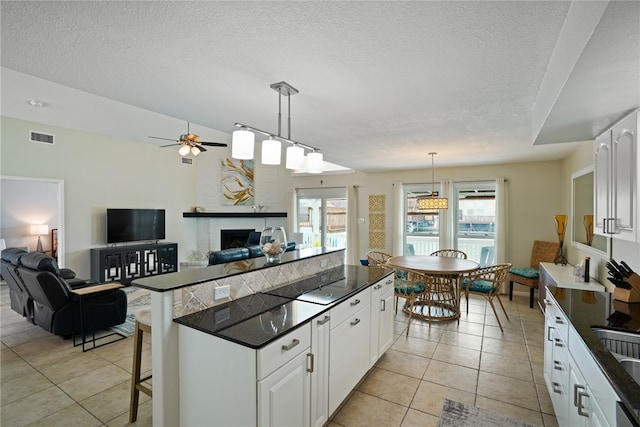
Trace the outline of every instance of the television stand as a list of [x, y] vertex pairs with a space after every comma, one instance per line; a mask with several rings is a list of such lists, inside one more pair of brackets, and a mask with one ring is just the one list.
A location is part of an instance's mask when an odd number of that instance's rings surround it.
[[91, 278], [92, 282], [102, 283], [116, 281], [128, 286], [133, 280], [144, 277], [174, 272], [178, 272], [178, 254], [177, 243], [163, 243], [152, 243], [90, 249], [91, 257]]

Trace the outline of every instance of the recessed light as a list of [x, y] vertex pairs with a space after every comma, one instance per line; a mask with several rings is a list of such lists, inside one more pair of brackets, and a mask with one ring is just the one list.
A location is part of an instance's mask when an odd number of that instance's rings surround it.
[[37, 100], [31, 99], [33, 100], [29, 100], [29, 104], [34, 107], [37, 108], [43, 107], [45, 104], [45, 103], [39, 100]]

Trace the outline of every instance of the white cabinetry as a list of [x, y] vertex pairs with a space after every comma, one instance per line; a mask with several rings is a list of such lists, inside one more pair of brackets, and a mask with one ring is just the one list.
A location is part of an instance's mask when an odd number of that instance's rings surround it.
[[638, 132], [638, 112], [634, 112], [596, 139], [594, 145], [594, 233], [630, 241], [638, 241], [638, 219], [637, 200], [638, 178], [637, 174], [638, 156], [637, 138]]
[[371, 322], [370, 345], [370, 367], [372, 367], [387, 349], [392, 345], [393, 341], [394, 322], [393, 311], [394, 286], [393, 277], [389, 276], [372, 286], [371, 291]]
[[328, 404], [329, 388], [329, 354], [331, 317], [328, 313], [327, 315], [322, 315], [312, 321], [312, 342], [311, 346], [313, 354], [313, 371], [311, 375], [311, 386], [313, 392], [311, 396], [311, 427], [321, 427], [327, 423], [329, 415]]
[[333, 309], [330, 335], [329, 414], [333, 413], [353, 388], [369, 369], [369, 360], [371, 316], [370, 309], [371, 289], [367, 288]]
[[593, 426], [616, 426], [616, 406], [618, 398], [612, 387], [596, 363], [580, 336], [570, 324], [552, 297], [548, 295], [545, 300], [545, 337], [544, 360], [544, 378], [552, 401], [559, 426], [564, 427]]

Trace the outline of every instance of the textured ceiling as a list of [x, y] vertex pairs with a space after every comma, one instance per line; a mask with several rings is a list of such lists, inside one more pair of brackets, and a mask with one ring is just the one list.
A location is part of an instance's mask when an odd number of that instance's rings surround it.
[[[1, 2], [2, 67], [166, 116], [174, 134], [166, 135], [166, 128], [114, 111], [102, 113], [102, 121], [114, 128], [114, 134], [154, 144], [145, 135], [173, 136], [185, 131], [171, 117], [229, 134], [237, 121], [276, 133], [278, 96], [268, 85], [285, 80], [301, 92], [291, 98], [292, 138], [321, 149], [328, 161], [360, 170], [408, 169], [430, 166], [429, 152], [436, 151], [438, 165], [460, 165], [555, 159], [564, 157], [573, 144], [546, 144], [588, 139], [622, 111], [638, 105], [637, 77], [627, 85], [625, 104], [608, 103], [608, 116], [595, 106], [585, 113], [584, 85], [590, 85], [589, 76], [576, 75], [546, 96], [558, 100], [541, 113], [554, 127], [543, 126], [535, 146], [537, 133], [532, 131], [532, 113], [551, 68], [553, 55], [573, 4], [569, 2], [205, 2], [60, 2], [5, 1]], [[26, 100], [47, 98], [44, 82], [41, 94], [31, 85], [7, 91], [6, 82], [16, 74], [3, 72], [3, 115], [39, 121], [25, 106]], [[601, 11], [597, 11], [593, 34], [604, 33], [608, 42], [589, 41], [584, 51], [597, 58], [592, 47], [610, 48], [616, 37], [638, 36], [631, 22], [631, 33], [610, 35], [610, 29], [597, 26]], [[617, 15], [639, 18], [637, 3], [626, 2], [603, 12], [614, 29]], [[579, 54], [576, 69], [586, 68], [594, 61], [581, 52], [585, 43], [568, 43]], [[44, 101], [54, 107], [64, 102], [60, 90]], [[80, 115], [91, 109], [91, 105], [74, 105]], [[636, 50], [626, 64], [638, 65]], [[613, 70], [627, 80], [629, 71]], [[556, 128], [564, 131], [557, 140]], [[578, 121], [582, 126], [571, 128]]]

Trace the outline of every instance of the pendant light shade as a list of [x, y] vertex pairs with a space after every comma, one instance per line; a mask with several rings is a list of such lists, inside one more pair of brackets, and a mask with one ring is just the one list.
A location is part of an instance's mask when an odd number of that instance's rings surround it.
[[310, 152], [306, 157], [305, 171], [309, 173], [322, 173], [323, 158], [323, 154], [318, 152]]
[[234, 131], [232, 137], [232, 157], [236, 159], [247, 160], [253, 159], [254, 155], [254, 143], [255, 137], [254, 133], [249, 131], [245, 129], [239, 129], [241, 130]]
[[286, 151], [286, 168], [291, 169], [298, 170], [303, 168], [303, 162], [305, 157], [304, 154], [304, 150], [301, 146], [293, 145], [288, 147]]
[[434, 156], [438, 153], [432, 152], [428, 154], [432, 157], [432, 186], [431, 197], [418, 199], [418, 208], [422, 210], [444, 210], [448, 209], [448, 199], [446, 198], [435, 197], [434, 184], [435, 186], [435, 179]]
[[190, 148], [188, 144], [182, 144], [178, 151], [181, 156], [185, 156], [186, 155], [190, 152]]
[[281, 161], [281, 142], [270, 138], [269, 140], [262, 140], [262, 163], [269, 165], [280, 165]]

